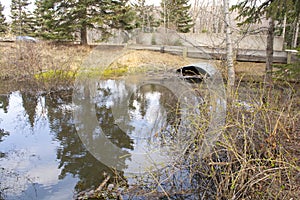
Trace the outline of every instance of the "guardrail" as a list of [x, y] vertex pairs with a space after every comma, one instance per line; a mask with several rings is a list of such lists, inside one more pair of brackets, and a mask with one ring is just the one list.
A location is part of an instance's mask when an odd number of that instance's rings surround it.
[[[178, 46], [156, 45], [142, 45], [132, 44], [128, 45], [124, 44], [120, 45], [94, 44], [89, 45], [92, 46], [118, 46], [123, 47], [125, 46], [130, 49], [139, 50], [145, 50], [156, 51], [164, 53], [168, 53], [176, 55], [181, 55], [185, 57], [200, 59], [212, 59], [221, 60], [226, 58], [226, 48], [212, 48], [204, 46], [189, 47], [185, 46]], [[240, 49], [235, 49], [234, 52], [236, 61], [245, 62], [266, 62], [266, 50]], [[292, 63], [300, 60], [297, 56], [298, 52], [294, 50], [287, 50], [283, 51], [274, 51], [274, 55], [273, 60], [274, 63]], [[7, 38], [0, 38], [0, 42], [15, 42], [15, 39]]]
[[[225, 59], [226, 53], [226, 48], [219, 48], [197, 47], [193, 47], [173, 46], [151, 45], [146, 46], [144, 45], [128, 45], [127, 47], [130, 49], [139, 50], [143, 50], [158, 51], [164, 53], [168, 53], [178, 55], [182, 55], [186, 57], [201, 59]], [[266, 62], [266, 51], [264, 50], [237, 49], [235, 52], [235, 60], [242, 62]], [[274, 58], [273, 63], [283, 63], [294, 62], [299, 60], [297, 56], [293, 51], [292, 55], [289, 51], [274, 51]]]

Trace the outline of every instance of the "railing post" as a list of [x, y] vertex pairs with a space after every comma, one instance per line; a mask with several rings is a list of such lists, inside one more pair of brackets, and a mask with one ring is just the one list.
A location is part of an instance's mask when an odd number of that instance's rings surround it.
[[293, 54], [297, 54], [299, 52], [296, 50], [287, 49], [285, 50], [287, 53], [287, 62], [285, 63], [289, 64], [292, 63], [292, 56]]
[[183, 51], [182, 49], [183, 53], [183, 58], [187, 58], [188, 48], [187, 47], [183, 47]]

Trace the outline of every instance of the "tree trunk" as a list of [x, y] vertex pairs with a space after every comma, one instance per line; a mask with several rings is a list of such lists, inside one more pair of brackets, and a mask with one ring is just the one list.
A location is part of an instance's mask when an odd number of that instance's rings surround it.
[[166, 15], [167, 15], [166, 10], [166, 0], [163, 0], [163, 7], [164, 19], [163, 17], [164, 28], [165, 34], [167, 29], [167, 25], [166, 22], [167, 24], [166, 18], [167, 20]]
[[217, 8], [216, 7], [215, 0], [213, 0], [212, 5], [212, 26], [213, 24], [212, 29], [212, 33], [216, 33], [216, 12]]
[[81, 45], [87, 45], [88, 44], [87, 37], [87, 28], [84, 24], [81, 28], [80, 33], [81, 41]]
[[265, 77], [265, 83], [269, 85], [272, 85], [272, 81], [273, 61], [273, 54], [274, 36], [274, 30], [275, 26], [274, 19], [272, 18], [270, 18], [269, 21], [268, 33], [267, 38], [266, 56], [266, 60]]
[[[88, 43], [87, 27], [87, 24], [84, 20], [81, 25], [80, 33], [81, 45], [87, 45]], [[87, 15], [87, 8], [85, 8], [84, 11], [83, 16], [82, 14], [83, 19], [87, 19], [88, 18]]]
[[287, 48], [286, 47], [285, 39], [286, 31], [287, 16], [287, 14], [284, 15], [283, 28], [282, 34], [283, 42], [283, 49]]
[[235, 80], [235, 73], [233, 61], [233, 50], [232, 46], [231, 29], [230, 17], [229, 8], [229, 1], [227, 0], [223, 0], [224, 6], [225, 23], [226, 37], [226, 53], [227, 59], [226, 57], [227, 63], [228, 81], [227, 86], [227, 90], [229, 95], [230, 95], [234, 86]]
[[295, 30], [294, 34], [293, 43], [292, 47], [295, 48], [297, 47], [297, 42], [299, 31], [299, 20], [297, 17], [296, 21]]

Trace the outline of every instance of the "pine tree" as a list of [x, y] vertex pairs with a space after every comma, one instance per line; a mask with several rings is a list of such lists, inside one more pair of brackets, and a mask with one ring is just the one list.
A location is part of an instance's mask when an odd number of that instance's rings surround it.
[[164, 23], [165, 28], [174, 29], [179, 32], [186, 33], [191, 31], [189, 30], [193, 27], [192, 20], [192, 19], [189, 13], [190, 8], [191, 6], [187, 3], [190, 1], [186, 0], [162, 0], [161, 6], [163, 10], [161, 13]]
[[174, 13], [174, 19], [176, 26], [177, 29], [175, 29], [179, 32], [186, 33], [191, 31], [189, 30], [193, 27], [192, 20], [192, 19], [189, 13], [190, 7], [192, 6], [188, 5], [189, 0], [177, 0], [177, 8]]
[[4, 5], [3, 7], [0, 1], [0, 34], [2, 34], [6, 33], [8, 25], [7, 26], [6, 19], [3, 13], [4, 7]]
[[114, 17], [112, 22], [115, 22], [113, 26], [110, 27], [115, 28], [125, 30], [131, 30], [136, 27], [135, 26], [132, 22], [134, 21], [136, 14], [134, 10], [131, 6], [127, 5], [127, 1], [123, 1], [117, 1], [114, 3], [112, 9], [113, 7], [115, 17]]
[[11, 16], [12, 20], [11, 29], [14, 34], [19, 35], [33, 35], [33, 19], [31, 14], [28, 10], [27, 8], [30, 4], [29, 0], [12, 0], [11, 5]]
[[37, 20], [39, 29], [39, 34], [47, 39], [66, 40], [75, 40], [79, 35], [81, 44], [87, 44], [87, 34], [89, 29], [97, 29], [102, 31], [103, 39], [109, 32], [109, 28], [131, 29], [130, 23], [133, 19], [131, 9], [127, 4], [128, 0], [113, 1], [105, 0], [100, 1], [98, 0], [57, 0], [37, 0], [35, 14]]
[[60, 41], [73, 40], [76, 32], [75, 27], [65, 23], [68, 21], [67, 16], [66, 8], [62, 8], [67, 5], [63, 0], [36, 0], [35, 4], [36, 8], [34, 11], [35, 21], [36, 33], [35, 31], [36, 36], [51, 40], [56, 40]]
[[33, 13], [34, 14], [35, 22], [35, 36], [49, 39], [48, 37], [50, 25], [47, 23], [49, 20], [54, 20], [51, 18], [55, 15], [50, 11], [53, 11], [53, 7], [49, 6], [45, 6], [50, 4], [46, 4], [47, 1], [43, 0], [36, 0], [35, 3], [36, 8], [35, 9]]
[[275, 33], [275, 21], [283, 17], [287, 13], [291, 13], [298, 21], [300, 10], [300, 0], [265, 0], [261, 2], [257, 2], [256, 0], [243, 0], [238, 3], [231, 8], [239, 11], [238, 19], [241, 19], [242, 21], [240, 25], [246, 24], [257, 23], [261, 21], [262, 17], [266, 17], [269, 21], [268, 33], [267, 37], [266, 60], [266, 68], [265, 81], [270, 84], [272, 83], [273, 59], [273, 45]]

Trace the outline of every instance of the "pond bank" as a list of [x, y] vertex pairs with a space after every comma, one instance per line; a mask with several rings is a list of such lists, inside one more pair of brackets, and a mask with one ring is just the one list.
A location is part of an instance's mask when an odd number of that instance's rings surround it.
[[[27, 55], [13, 65], [3, 65], [3, 57], [1, 57], [1, 67], [4, 66], [7, 73], [16, 70], [15, 76], [10, 76], [10, 85], [1, 84], [2, 102], [0, 109], [0, 141], [0, 160], [2, 168], [0, 174], [0, 195], [10, 200], [15, 197], [5, 196], [10, 191], [18, 192], [22, 191], [33, 196], [42, 195], [49, 197], [66, 195], [68, 199], [75, 198], [80, 192], [96, 190], [103, 184], [99, 192], [104, 195], [95, 198], [120, 196], [125, 199], [138, 198], [151, 199], [156, 198], [225, 199], [240, 198], [249, 199], [298, 198], [300, 189], [300, 153], [298, 148], [300, 140], [299, 114], [300, 102], [299, 86], [286, 85], [273, 88], [271, 101], [261, 102], [264, 92], [261, 83], [245, 82], [237, 87], [234, 103], [228, 106], [227, 121], [222, 130], [221, 137], [208, 156], [200, 160], [198, 148], [207, 129], [207, 123], [210, 119], [208, 115], [203, 116], [197, 113], [189, 119], [195, 131], [190, 135], [197, 135], [184, 141], [190, 144], [181, 160], [161, 170], [138, 177], [126, 177], [123, 171], [112, 169], [100, 162], [88, 150], [77, 133], [81, 127], [89, 128], [90, 126], [76, 126], [73, 110], [73, 79], [68, 86], [55, 88], [50, 84], [39, 87], [22, 76], [23, 71], [29, 77], [39, 73], [39, 66], [43, 69], [72, 70], [76, 71], [91, 53], [90, 49], [55, 47], [46, 47], [57, 49], [56, 54], [46, 54], [49, 49], [43, 53], [39, 45], [35, 52], [29, 49], [24, 55], [34, 54], [32, 62]], [[124, 130], [124, 126], [120, 125], [121, 119], [116, 120], [116, 110], [109, 107], [118, 104], [118, 97], [112, 98], [115, 94], [126, 94], [124, 85], [116, 84], [110, 76], [116, 76], [119, 82], [123, 75], [135, 73], [137, 67], [157, 73], [175, 69], [183, 65], [198, 62], [198, 60], [185, 60], [181, 57], [156, 52], [140, 51], [129, 51], [116, 59], [110, 50], [98, 50], [98, 54], [107, 51], [97, 58], [91, 57], [95, 61], [116, 61], [109, 67], [97, 72], [97, 68], [88, 75], [100, 81], [105, 69], [127, 69], [119, 73], [113, 72], [105, 79], [86, 88], [93, 89], [94, 93], [81, 93], [94, 97], [93, 106], [88, 110], [94, 110], [99, 124], [109, 130], [106, 136], [117, 146], [122, 146], [124, 150], [131, 152], [137, 146], [138, 140]], [[136, 129], [145, 130], [145, 125], [155, 122], [160, 131], [155, 131], [152, 139], [164, 141], [162, 145], [175, 143], [177, 136], [172, 133], [173, 128], [159, 124], [161, 115], [150, 114], [157, 109], [160, 103], [171, 105], [174, 98], [166, 92], [157, 87], [149, 86], [140, 89], [129, 98], [129, 116], [137, 115], [136, 121], [143, 122], [141, 127], [136, 123], [130, 123], [129, 132]], [[264, 64], [252, 64], [248, 66], [241, 62], [242, 67], [237, 67], [237, 73], [243, 74], [264, 73]], [[89, 143], [100, 138], [101, 134], [96, 131], [92, 135], [84, 134]], [[167, 121], [176, 121], [176, 115], [165, 114]], [[39, 88], [49, 88], [50, 92], [40, 93]], [[62, 82], [54, 82], [53, 86], [61, 86]], [[22, 180], [23, 185], [15, 184], [16, 180]], [[222, 63], [217, 62], [218, 69], [222, 69]], [[17, 159], [20, 168], [16, 168], [14, 164]], [[18, 77], [24, 81], [17, 85]], [[204, 108], [210, 108], [204, 104], [200, 105]], [[37, 55], [43, 55], [40, 61]], [[190, 134], [187, 130], [181, 134]], [[14, 196], [24, 195], [20, 192]], [[15, 51], [18, 47], [10, 47]], [[175, 125], [175, 133], [179, 130]], [[98, 63], [92, 63], [95, 67]], [[178, 110], [173, 108], [174, 113]], [[122, 159], [127, 160], [125, 155]], [[104, 181], [109, 177], [109, 181]]]

